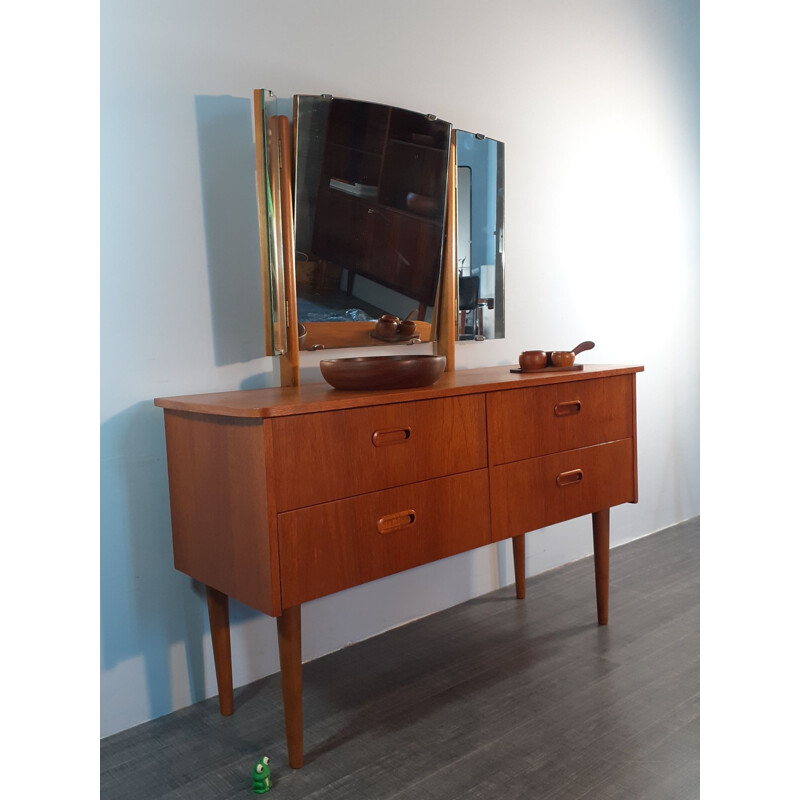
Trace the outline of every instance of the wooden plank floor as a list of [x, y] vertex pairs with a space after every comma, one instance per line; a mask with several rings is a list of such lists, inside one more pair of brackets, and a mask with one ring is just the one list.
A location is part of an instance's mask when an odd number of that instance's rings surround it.
[[585, 559], [528, 579], [526, 601], [516, 601], [512, 586], [414, 622], [304, 665], [306, 766], [297, 772], [288, 768], [278, 675], [236, 690], [236, 714], [222, 718], [215, 698], [101, 740], [101, 797], [106, 800], [251, 798], [250, 777], [253, 764], [264, 754], [270, 755], [275, 786], [268, 796], [285, 800], [444, 800], [470, 798], [557, 800], [689, 800], [699, 797], [699, 518], [611, 550], [611, 625], [596, 626], [592, 559]]

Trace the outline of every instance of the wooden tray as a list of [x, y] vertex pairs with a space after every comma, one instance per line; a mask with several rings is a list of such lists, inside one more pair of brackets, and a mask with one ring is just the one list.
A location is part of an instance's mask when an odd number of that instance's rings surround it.
[[582, 371], [585, 365], [571, 365], [573, 366], [557, 367], [546, 367], [530, 370], [524, 370], [519, 367], [509, 369], [511, 373], [520, 373], [524, 374], [556, 372], [565, 371]]
[[407, 342], [415, 338], [420, 338], [420, 333], [416, 331], [412, 334], [404, 336], [397, 335], [390, 337], [384, 337], [379, 335], [374, 330], [369, 333], [371, 337], [387, 343], [402, 343]]

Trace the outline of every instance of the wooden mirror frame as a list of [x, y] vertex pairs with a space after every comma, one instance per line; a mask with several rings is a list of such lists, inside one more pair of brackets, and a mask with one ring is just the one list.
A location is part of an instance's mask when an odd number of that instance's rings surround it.
[[[270, 220], [267, 205], [267, 186], [271, 192], [275, 233], [279, 251], [278, 262], [282, 285], [278, 288], [283, 294], [274, 305], [286, 314], [279, 314], [278, 326], [284, 329], [276, 332], [265, 330], [266, 353], [273, 351], [280, 357], [281, 386], [296, 386], [300, 384], [299, 359], [299, 331], [297, 309], [292, 188], [293, 182], [292, 127], [288, 117], [281, 115], [270, 117], [267, 122], [268, 142], [264, 142], [265, 92], [259, 89], [254, 91], [254, 103], [257, 187], [262, 276], [265, 308], [268, 300], [272, 302], [270, 285]], [[456, 311], [457, 301], [456, 266], [457, 227], [456, 188], [456, 143], [453, 129], [449, 148], [444, 243], [437, 302], [433, 324], [436, 331], [435, 354], [446, 356], [446, 371], [455, 370]], [[274, 346], [285, 330], [285, 349]]]

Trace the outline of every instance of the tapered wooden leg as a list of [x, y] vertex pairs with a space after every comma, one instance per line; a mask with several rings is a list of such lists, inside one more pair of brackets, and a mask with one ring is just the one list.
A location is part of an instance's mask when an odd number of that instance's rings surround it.
[[298, 770], [303, 764], [302, 676], [301, 621], [300, 604], [283, 610], [282, 615], [277, 618], [278, 636], [285, 721], [289, 766]]
[[518, 599], [525, 599], [525, 534], [512, 537], [512, 545], [514, 566], [516, 590], [516, 595]]
[[220, 711], [222, 715], [232, 715], [234, 710], [230, 633], [229, 620], [229, 607], [227, 595], [207, 586], [206, 592], [216, 675], [218, 687]]
[[608, 623], [609, 589], [609, 509], [605, 509], [592, 514], [595, 574], [598, 624], [603, 626]]

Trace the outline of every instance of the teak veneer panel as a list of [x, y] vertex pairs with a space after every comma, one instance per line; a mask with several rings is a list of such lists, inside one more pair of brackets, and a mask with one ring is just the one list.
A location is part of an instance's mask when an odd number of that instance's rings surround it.
[[630, 437], [634, 429], [633, 404], [633, 374], [614, 377], [517, 389], [513, 391], [497, 392], [487, 395], [488, 437], [490, 445], [490, 463], [499, 464]]
[[281, 417], [360, 407], [374, 407], [390, 403], [402, 402], [562, 383], [575, 383], [593, 378], [636, 373], [644, 369], [640, 366], [623, 366], [585, 365], [583, 370], [572, 372], [543, 371], [528, 373], [511, 373], [511, 366], [446, 371], [433, 386], [407, 389], [372, 391], [343, 391], [334, 389], [324, 382], [290, 387], [281, 387], [159, 398], [154, 401], [156, 406], [188, 412], [241, 417]]
[[[634, 446], [632, 438], [492, 467], [490, 471], [492, 519], [492, 539], [496, 541], [635, 500], [634, 459]], [[583, 475], [579, 481], [569, 482], [569, 474], [579, 469]], [[563, 485], [559, 485], [558, 477], [566, 475]]]
[[281, 467], [276, 476], [275, 495], [278, 512], [484, 467], [487, 463], [485, 404], [481, 394], [385, 405], [374, 408], [357, 408], [269, 420], [273, 428], [273, 459]]
[[408, 485], [279, 514], [279, 531], [282, 597], [284, 606], [290, 606], [491, 543], [487, 470], [475, 471]]
[[165, 411], [165, 421], [174, 561], [176, 568], [206, 585], [270, 615], [280, 614], [280, 602], [276, 536], [270, 534], [270, 503], [265, 475], [266, 447], [263, 420], [241, 419]]

